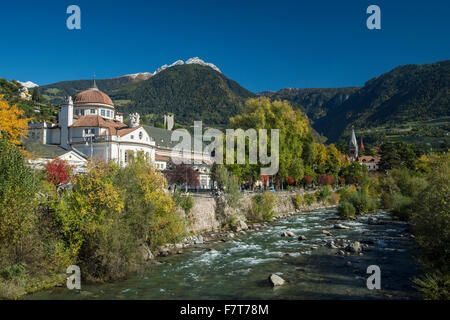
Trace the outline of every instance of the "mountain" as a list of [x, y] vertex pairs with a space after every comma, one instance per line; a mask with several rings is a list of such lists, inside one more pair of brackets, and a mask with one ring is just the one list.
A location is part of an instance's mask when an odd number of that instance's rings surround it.
[[450, 117], [450, 60], [421, 65], [403, 65], [366, 82], [364, 86], [354, 93], [340, 105], [329, 110], [325, 116], [317, 119], [313, 126], [318, 132], [323, 133], [332, 141], [336, 141], [341, 135], [347, 135], [353, 125], [356, 128], [375, 128], [380, 126], [387, 127], [418, 121], [423, 121]]
[[307, 114], [308, 118], [313, 122], [318, 119], [325, 116], [329, 111], [339, 106], [345, 101], [360, 88], [358, 87], [345, 87], [341, 88], [316, 88], [306, 89], [286, 88], [275, 92], [273, 91], [260, 92], [259, 95], [269, 97], [275, 100], [288, 100], [295, 109], [299, 109]]
[[161, 117], [166, 113], [174, 113], [176, 122], [191, 126], [195, 120], [201, 120], [208, 125], [224, 125], [228, 122], [228, 118], [237, 114], [243, 106], [246, 99], [255, 95], [221, 73], [210, 67], [195, 63], [180, 63], [164, 70], [164, 72], [158, 72], [152, 77], [147, 80], [136, 83], [131, 83], [108, 93], [115, 102], [118, 109], [124, 113], [135, 112], [142, 114], [152, 114]]
[[[162, 71], [175, 66], [194, 64], [208, 67], [220, 73], [222, 73], [218, 67], [211, 63], [206, 62], [198, 57], [193, 58], [189, 58], [185, 63], [183, 60], [178, 60], [170, 65], [165, 64], [158, 68], [154, 73], [144, 72], [124, 75], [108, 79], [97, 79], [96, 82], [97, 87], [102, 91], [108, 94], [112, 91], [128, 84], [147, 80]], [[64, 81], [46, 85], [40, 87], [41, 94], [43, 95], [46, 100], [54, 104], [59, 104], [63, 102], [65, 97], [69, 95], [74, 95], [93, 86], [93, 80], [73, 80], [71, 81]], [[37, 85], [29, 81], [23, 84], [24, 86], [31, 85], [27, 88], [32, 88]]]

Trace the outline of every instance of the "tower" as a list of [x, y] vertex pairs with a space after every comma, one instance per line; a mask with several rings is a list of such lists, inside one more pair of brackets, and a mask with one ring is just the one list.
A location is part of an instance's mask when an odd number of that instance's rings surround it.
[[63, 105], [61, 107], [59, 113], [59, 123], [61, 135], [61, 138], [60, 143], [63, 148], [68, 149], [69, 147], [69, 127], [72, 126], [73, 122], [73, 102], [71, 96], [68, 96], [65, 101]]
[[349, 156], [352, 161], [355, 161], [358, 157], [358, 146], [355, 133], [353, 127], [351, 137], [349, 143]]
[[167, 130], [171, 131], [173, 129], [174, 125], [174, 115], [172, 114], [166, 114], [168, 115], [164, 115], [164, 126]]

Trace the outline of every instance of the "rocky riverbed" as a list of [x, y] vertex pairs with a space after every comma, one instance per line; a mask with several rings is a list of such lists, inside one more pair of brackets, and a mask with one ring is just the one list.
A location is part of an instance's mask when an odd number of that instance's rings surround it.
[[[162, 248], [154, 254], [162, 256], [152, 260], [150, 270], [132, 277], [125, 281], [106, 284], [82, 285], [82, 291], [70, 291], [65, 288], [57, 288], [27, 296], [26, 299], [413, 299], [418, 298], [410, 280], [416, 275], [416, 265], [412, 258], [415, 245], [408, 232], [409, 224], [393, 221], [388, 214], [382, 213], [361, 217], [353, 221], [339, 221], [333, 209], [323, 209], [309, 212], [285, 214], [274, 222], [248, 225], [239, 223], [234, 230], [224, 234], [214, 232], [188, 238], [182, 243]], [[371, 265], [379, 265], [381, 272], [381, 290], [369, 290], [366, 285], [367, 269]]]

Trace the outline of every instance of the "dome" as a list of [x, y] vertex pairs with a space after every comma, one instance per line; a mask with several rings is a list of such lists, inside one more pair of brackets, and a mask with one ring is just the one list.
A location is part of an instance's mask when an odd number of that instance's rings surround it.
[[109, 96], [99, 90], [94, 88], [95, 89], [89, 89], [81, 92], [75, 96], [74, 104], [87, 104], [92, 103], [96, 104], [96, 103], [109, 105], [113, 107], [113, 103]]

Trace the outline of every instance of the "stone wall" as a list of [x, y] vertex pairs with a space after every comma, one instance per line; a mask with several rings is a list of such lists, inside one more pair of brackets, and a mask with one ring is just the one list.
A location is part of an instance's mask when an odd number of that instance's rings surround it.
[[[224, 199], [220, 197], [219, 198], [205, 197], [198, 197], [194, 198], [194, 205], [189, 214], [188, 219], [189, 223], [188, 227], [188, 231], [195, 233], [200, 233], [210, 231], [215, 231], [219, 229], [231, 219], [235, 220], [241, 220], [246, 221], [245, 216], [252, 204], [251, 198], [254, 196], [252, 195], [244, 195], [237, 209], [233, 209], [225, 205]], [[279, 216], [285, 213], [297, 211], [291, 197], [296, 193], [286, 192], [276, 192], [277, 203], [274, 209], [275, 215]], [[305, 211], [313, 210], [325, 206], [319, 203], [315, 203], [310, 206], [305, 206], [300, 210]]]

